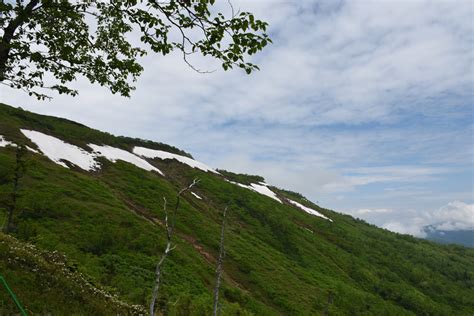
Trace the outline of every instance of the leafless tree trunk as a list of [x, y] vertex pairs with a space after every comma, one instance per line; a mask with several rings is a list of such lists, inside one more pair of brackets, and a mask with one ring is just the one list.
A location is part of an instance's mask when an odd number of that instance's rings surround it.
[[324, 316], [329, 316], [329, 308], [332, 303], [333, 303], [334, 297], [334, 293], [331, 291], [329, 291], [328, 296], [328, 298], [326, 306], [324, 312]]
[[165, 214], [165, 227], [167, 235], [167, 244], [161, 258], [157, 264], [155, 271], [155, 284], [152, 295], [152, 299], [150, 305], [150, 315], [153, 316], [155, 309], [155, 305], [159, 290], [161, 279], [161, 267], [164, 261], [168, 255], [175, 247], [172, 246], [172, 240], [171, 242], [172, 235], [172, 231], [168, 221], [167, 203], [166, 198], [162, 198], [164, 199], [164, 206], [163, 206]]
[[223, 214], [223, 218], [221, 228], [219, 255], [217, 262], [216, 273], [216, 282], [214, 290], [214, 304], [213, 315], [216, 316], [220, 314], [219, 296], [220, 284], [221, 284], [222, 266], [225, 255], [224, 241], [225, 233], [226, 222], [226, 218], [228, 207], [225, 207]]
[[19, 145], [16, 150], [16, 157], [14, 174], [13, 179], [13, 186], [11, 196], [11, 200], [7, 207], [7, 219], [3, 229], [4, 232], [7, 233], [11, 231], [13, 227], [13, 218], [15, 211], [17, 208], [17, 202], [19, 195], [19, 186], [21, 178], [23, 177], [25, 166], [23, 158], [26, 151], [26, 147]]
[[165, 227], [167, 235], [167, 242], [166, 247], [159, 261], [156, 266], [155, 271], [155, 283], [152, 294], [149, 311], [151, 316], [155, 316], [155, 306], [158, 295], [161, 282], [161, 277], [162, 273], [161, 268], [166, 258], [171, 251], [176, 247], [172, 245], [173, 229], [174, 231], [175, 221], [176, 215], [179, 207], [181, 195], [186, 191], [191, 189], [195, 185], [200, 181], [195, 178], [192, 183], [188, 186], [179, 191], [177, 195], [177, 199], [174, 210], [172, 219], [171, 220], [171, 225], [169, 222], [167, 207], [167, 203], [166, 198], [163, 198], [164, 202], [163, 208], [165, 213]]

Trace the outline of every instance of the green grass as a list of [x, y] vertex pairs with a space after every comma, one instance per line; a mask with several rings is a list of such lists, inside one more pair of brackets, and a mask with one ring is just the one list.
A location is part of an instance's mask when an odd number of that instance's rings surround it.
[[[67, 256], [67, 266], [74, 267], [74, 273], [82, 274], [87, 282], [117, 296], [120, 301], [146, 306], [150, 298], [154, 267], [165, 245], [162, 202], [164, 196], [172, 209], [178, 190], [199, 177], [200, 183], [192, 190], [204, 198], [200, 200], [185, 192], [176, 220], [175, 248], [164, 266], [163, 285], [158, 304], [162, 313], [169, 315], [206, 315], [211, 312], [215, 259], [217, 255], [222, 210], [229, 205], [228, 228], [226, 234], [226, 254], [221, 295], [224, 315], [295, 315], [322, 314], [326, 310], [332, 315], [362, 314], [373, 315], [472, 315], [474, 311], [473, 278], [474, 250], [458, 246], [445, 246], [404, 235], [395, 234], [340, 213], [320, 208], [295, 193], [273, 188], [282, 197], [286, 196], [319, 211], [334, 221], [330, 222], [223, 180], [223, 176], [192, 169], [175, 161], [149, 160], [167, 175], [150, 173], [124, 162], [112, 163], [104, 161], [101, 172], [92, 173], [67, 169], [53, 163], [44, 156], [28, 153], [26, 158], [27, 170], [22, 181], [14, 237], [0, 235], [0, 271], [16, 290], [21, 301], [31, 312], [61, 314], [70, 311], [81, 314], [114, 314], [126, 305], [110, 305], [106, 298], [76, 291], [76, 284], [61, 276], [50, 284], [50, 296], [42, 293], [41, 280], [52, 280], [58, 277], [48, 263], [32, 257], [26, 252], [10, 252], [10, 241], [20, 245], [33, 244], [41, 254], [56, 253]], [[33, 145], [19, 132], [19, 128], [28, 128], [48, 133], [82, 147], [91, 142], [107, 144], [127, 149], [136, 145], [168, 150], [171, 146], [126, 138], [118, 138], [66, 120], [42, 116], [0, 105], [0, 134], [13, 141]], [[8, 200], [14, 163], [15, 149], [0, 148], [0, 211]], [[8, 262], [17, 257], [28, 262], [40, 262], [46, 266], [35, 271]], [[259, 177], [222, 172], [228, 179], [244, 183], [264, 180]], [[0, 314], [12, 312], [4, 297], [0, 296]], [[70, 307], [65, 307], [66, 300], [72, 302]]]
[[[0, 259], [0, 270], [4, 274], [9, 285], [28, 313], [39, 313], [46, 314], [50, 313], [68, 315], [76, 313], [93, 315], [101, 315], [117, 313], [141, 314], [145, 311], [139, 306], [132, 306], [121, 301], [103, 289], [98, 288], [92, 284], [81, 274], [76, 270], [76, 266], [70, 264], [65, 256], [55, 251], [51, 252], [41, 250], [34, 246], [20, 241], [10, 236], [0, 233], [0, 251], [2, 255]], [[4, 288], [0, 285], [0, 313], [9, 315], [18, 314], [19, 310]]]

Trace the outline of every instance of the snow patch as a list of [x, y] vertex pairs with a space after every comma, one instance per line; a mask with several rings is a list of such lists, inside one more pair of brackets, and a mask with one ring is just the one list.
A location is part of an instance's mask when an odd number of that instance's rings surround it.
[[195, 160], [188, 157], [183, 156], [171, 153], [165, 151], [157, 150], [141, 147], [134, 147], [133, 152], [135, 154], [143, 157], [152, 159], [157, 158], [164, 160], [167, 159], [174, 159], [189, 166], [193, 168], [197, 168], [206, 172], [208, 171], [219, 174], [214, 170], [205, 164]]
[[267, 196], [273, 199], [278, 201], [278, 202], [282, 203], [280, 199], [276, 196], [276, 194], [267, 187], [267, 184], [261, 184], [251, 183], [250, 185], [253, 190], [259, 193]]
[[193, 192], [190, 192], [194, 197], [200, 200], [202, 200], [202, 198], [200, 196]]
[[1, 135], [0, 136], [0, 147], [12, 146], [15, 147], [18, 146], [12, 142], [8, 141]]
[[246, 185], [228, 180], [225, 181], [227, 181], [234, 184], [251, 190], [261, 194], [269, 197], [281, 203], [283, 202], [277, 197], [275, 193], [268, 188], [266, 183], [260, 182], [259, 184], [255, 183], [251, 183], [250, 185]]
[[39, 154], [40, 154], [40, 152], [28, 146], [26, 146], [27, 150], [28, 150], [34, 153]]
[[64, 160], [68, 161], [86, 171], [92, 171], [100, 168], [100, 165], [95, 160], [95, 155], [86, 151], [83, 149], [74, 145], [69, 144], [57, 138], [36, 131], [21, 129], [21, 132], [28, 138], [37, 145], [43, 154], [56, 163], [64, 167], [68, 168], [67, 164], [64, 163]]
[[[145, 170], [158, 172], [159, 174], [164, 175], [160, 170], [153, 166], [145, 160], [127, 151], [117, 148], [105, 145], [101, 146], [93, 144], [87, 144], [93, 151], [92, 153], [88, 152], [81, 148], [63, 141], [55, 137], [41, 133], [36, 131], [21, 129], [22, 133], [33, 142], [34, 142], [42, 153], [54, 162], [64, 167], [68, 168], [67, 164], [63, 161], [67, 161], [87, 171], [92, 171], [100, 169], [100, 163], [96, 160], [100, 155], [113, 162], [120, 160], [125, 161]], [[5, 141], [0, 135], [0, 147], [10, 143]], [[32, 152], [39, 153], [36, 149], [28, 147], [26, 148]]]
[[288, 199], [287, 200], [287, 201], [295, 206], [296, 206], [302, 210], [312, 215], [318, 216], [325, 219], [330, 221], [333, 222], [332, 220], [315, 210], [305, 206], [295, 201]]
[[253, 190], [250, 186], [246, 185], [236, 182], [225, 179], [228, 182], [239, 186], [245, 188]]
[[115, 163], [118, 159], [132, 164], [138, 167], [148, 171], [155, 171], [162, 175], [164, 175], [159, 169], [153, 166], [145, 160], [125, 150], [105, 145], [101, 146], [93, 144], [88, 144], [88, 146], [92, 148], [97, 156], [101, 156], [104, 157], [110, 161]]

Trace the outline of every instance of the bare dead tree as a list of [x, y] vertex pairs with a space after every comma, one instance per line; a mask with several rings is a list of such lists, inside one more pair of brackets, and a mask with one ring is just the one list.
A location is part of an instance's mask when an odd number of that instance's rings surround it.
[[330, 306], [333, 302], [334, 298], [334, 294], [331, 290], [330, 292], [329, 290], [327, 303], [325, 308], [324, 313], [323, 315], [325, 316], [329, 316], [329, 310]]
[[169, 253], [176, 247], [172, 245], [172, 230], [169, 224], [168, 220], [167, 203], [166, 198], [163, 198], [164, 202], [163, 208], [165, 213], [165, 227], [167, 235], [167, 242], [166, 247], [156, 267], [155, 272], [155, 285], [153, 290], [152, 297], [150, 305], [150, 315], [153, 316], [155, 309], [155, 305], [159, 290], [161, 279], [161, 267]]
[[165, 260], [169, 254], [176, 246], [172, 246], [172, 240], [175, 223], [176, 216], [179, 206], [180, 202], [180, 198], [183, 193], [189, 190], [199, 182], [199, 179], [194, 179], [192, 183], [188, 186], [180, 190], [177, 195], [177, 199], [175, 205], [171, 221], [170, 224], [167, 208], [167, 202], [166, 198], [163, 198], [164, 202], [163, 207], [165, 215], [165, 226], [167, 237], [167, 243], [164, 251], [161, 257], [156, 266], [155, 271], [155, 284], [153, 290], [149, 308], [150, 316], [155, 316], [155, 306], [159, 291], [161, 282], [162, 271], [161, 269], [163, 264]]
[[222, 270], [222, 266], [225, 255], [224, 241], [226, 224], [226, 218], [227, 214], [228, 206], [226, 206], [223, 213], [223, 218], [221, 228], [220, 242], [219, 251], [219, 256], [217, 261], [216, 274], [216, 282], [214, 290], [214, 302], [213, 315], [216, 316], [220, 314], [219, 297], [219, 293], [221, 281]]
[[24, 156], [26, 152], [26, 148], [22, 145], [18, 145], [16, 151], [16, 155], [14, 172], [13, 177], [13, 182], [11, 194], [11, 198], [7, 206], [7, 219], [5, 224], [2, 230], [6, 233], [10, 232], [13, 228], [13, 220], [14, 214], [17, 208], [17, 202], [19, 195], [20, 181], [24, 174], [25, 168]]

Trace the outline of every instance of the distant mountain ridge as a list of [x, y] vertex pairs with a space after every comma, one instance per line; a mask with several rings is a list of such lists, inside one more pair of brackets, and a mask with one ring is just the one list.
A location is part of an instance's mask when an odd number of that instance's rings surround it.
[[441, 230], [432, 225], [424, 226], [424, 231], [426, 234], [426, 239], [445, 244], [455, 244], [462, 245], [468, 247], [474, 248], [474, 229], [468, 230]]
[[[0, 232], [0, 271], [30, 313], [114, 315], [118, 313], [142, 315], [150, 299], [155, 265], [165, 245], [163, 197], [173, 206], [178, 191], [198, 178], [200, 183], [183, 195], [176, 219], [175, 249], [164, 264], [164, 281], [158, 302], [159, 312], [164, 315], [207, 315], [212, 313], [212, 295], [223, 208], [229, 208], [221, 302], [223, 315], [342, 315], [353, 314], [376, 315], [472, 315], [474, 311], [474, 268], [474, 249], [436, 243], [390, 232], [347, 215], [319, 207], [300, 194], [269, 186], [261, 176], [238, 174], [223, 170], [213, 170], [184, 151], [166, 144], [112, 135], [63, 119], [40, 115], [0, 104], [0, 223], [4, 222], [5, 211], [11, 201], [12, 182], [18, 145], [29, 146], [24, 158], [25, 171], [19, 182], [19, 194], [11, 237]], [[9, 297], [0, 288], [0, 314], [17, 313]]]

